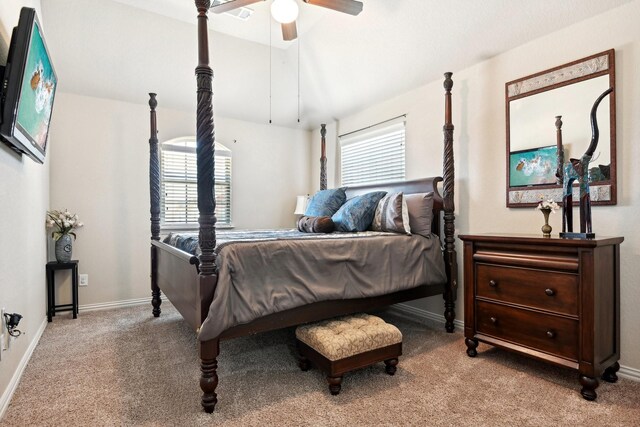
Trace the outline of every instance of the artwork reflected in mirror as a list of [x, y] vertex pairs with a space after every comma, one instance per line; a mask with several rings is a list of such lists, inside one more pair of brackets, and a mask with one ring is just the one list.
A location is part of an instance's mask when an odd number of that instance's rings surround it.
[[558, 163], [558, 153], [556, 145], [550, 146], [510, 152], [510, 160], [509, 187], [525, 187], [555, 184], [557, 180], [556, 174]]
[[[571, 158], [580, 158], [587, 149], [591, 140], [590, 112], [594, 101], [603, 91], [615, 86], [614, 51], [610, 50], [558, 67], [506, 83], [507, 141], [507, 207], [535, 206], [541, 200], [553, 200], [560, 204], [563, 198], [562, 179], [563, 164]], [[600, 130], [600, 142], [591, 160], [588, 175], [590, 185], [591, 205], [616, 204], [615, 135], [615, 92], [598, 108], [597, 117]], [[576, 184], [574, 200], [578, 200], [579, 189]]]

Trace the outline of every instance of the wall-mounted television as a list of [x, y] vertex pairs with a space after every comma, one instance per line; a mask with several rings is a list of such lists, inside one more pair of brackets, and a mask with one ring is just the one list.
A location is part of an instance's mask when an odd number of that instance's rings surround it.
[[0, 138], [17, 151], [25, 154], [39, 163], [44, 162], [54, 99], [58, 81], [44, 37], [43, 31], [34, 9], [22, 7], [18, 25], [13, 30], [6, 66], [0, 69], [0, 107], [1, 111]]

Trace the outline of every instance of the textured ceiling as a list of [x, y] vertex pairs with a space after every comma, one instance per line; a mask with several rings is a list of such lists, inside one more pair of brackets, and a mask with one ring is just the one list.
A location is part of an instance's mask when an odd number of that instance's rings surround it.
[[[301, 3], [301, 124], [297, 124], [297, 43], [276, 43], [281, 49], [268, 49], [268, 2], [254, 5], [256, 12], [247, 23], [228, 16], [213, 17], [211, 23], [211, 55], [216, 78], [214, 82], [216, 114], [267, 124], [271, 108], [274, 125], [313, 128], [321, 122], [343, 117], [372, 104], [441, 78], [443, 72], [463, 69], [480, 61], [627, 2], [623, 0], [460, 0], [456, 1], [424, 0], [364, 0], [364, 10], [357, 18]], [[45, 30], [60, 79], [61, 90], [82, 94], [142, 103], [146, 102], [146, 91], [157, 91], [161, 106], [183, 109], [195, 109], [195, 83], [193, 72], [196, 62], [196, 39], [194, 6], [191, 0], [42, 0]], [[279, 26], [272, 22], [273, 38], [279, 38]]]

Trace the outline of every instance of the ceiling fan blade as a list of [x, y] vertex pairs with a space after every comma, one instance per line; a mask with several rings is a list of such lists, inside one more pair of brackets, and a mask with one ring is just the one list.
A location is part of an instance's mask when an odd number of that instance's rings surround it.
[[250, 5], [251, 4], [256, 3], [260, 1], [265, 1], [263, 0], [232, 0], [222, 3], [213, 3], [211, 7], [211, 11], [217, 14], [219, 14], [230, 11], [237, 8]]
[[286, 24], [281, 24], [282, 29], [283, 39], [286, 41], [291, 41], [296, 39], [297, 37], [297, 28], [296, 21]]
[[352, 15], [358, 15], [363, 9], [363, 4], [361, 1], [351, 0], [302, 0], [306, 3], [323, 7], [345, 13]]

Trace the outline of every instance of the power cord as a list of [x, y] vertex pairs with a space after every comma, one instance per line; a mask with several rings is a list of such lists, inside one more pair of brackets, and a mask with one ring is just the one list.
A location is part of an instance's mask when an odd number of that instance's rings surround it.
[[4, 313], [5, 321], [9, 335], [13, 337], [19, 337], [22, 333], [17, 327], [19, 323], [22, 318], [22, 315], [15, 313], [10, 314]]

